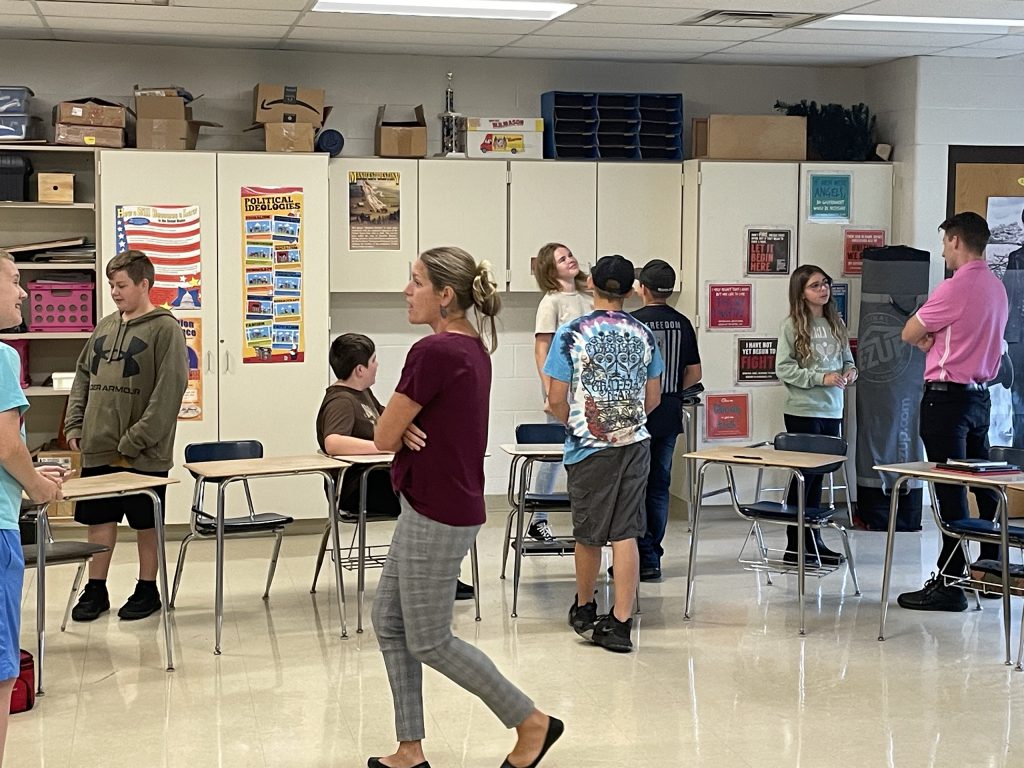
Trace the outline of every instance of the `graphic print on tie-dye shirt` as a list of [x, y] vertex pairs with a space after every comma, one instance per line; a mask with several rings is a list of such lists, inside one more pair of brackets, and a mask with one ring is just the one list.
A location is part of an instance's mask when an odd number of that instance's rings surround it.
[[566, 445], [565, 464], [574, 463], [601, 449], [635, 443], [648, 438], [644, 405], [647, 380], [661, 376], [664, 365], [654, 337], [648, 328], [624, 312], [596, 311], [560, 326], [554, 338], [544, 368], [545, 374], [569, 384], [569, 415]]

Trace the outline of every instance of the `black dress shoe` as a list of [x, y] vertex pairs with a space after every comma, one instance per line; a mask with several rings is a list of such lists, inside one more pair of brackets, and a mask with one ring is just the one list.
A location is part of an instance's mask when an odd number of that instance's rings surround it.
[[660, 567], [650, 567], [646, 568], [642, 567], [639, 572], [639, 580], [642, 582], [646, 582], [659, 581], [662, 577], [662, 575]]
[[[392, 768], [381, 762], [378, 757], [369, 757], [367, 764], [368, 768]], [[428, 761], [423, 761], [412, 768], [430, 768]]]
[[461, 582], [461, 580], [457, 580], [457, 583], [455, 597], [456, 600], [466, 600], [473, 599], [475, 594], [474, 586]]
[[[821, 564], [817, 556], [814, 552], [806, 552], [804, 556], [805, 566], [817, 568]], [[788, 550], [784, 552], [783, 559], [784, 563], [793, 565], [797, 565], [797, 554], [795, 550]]]
[[933, 574], [921, 590], [900, 594], [897, 599], [898, 604], [905, 609], [931, 611], [963, 612], [967, 607], [967, 600], [962, 588], [946, 586], [941, 577], [937, 577]]
[[564, 731], [564, 723], [556, 718], [549, 716], [549, 723], [548, 727], [541, 750], [536, 759], [527, 766], [515, 766], [506, 758], [502, 763], [501, 768], [536, 768], [552, 745], [560, 738]]

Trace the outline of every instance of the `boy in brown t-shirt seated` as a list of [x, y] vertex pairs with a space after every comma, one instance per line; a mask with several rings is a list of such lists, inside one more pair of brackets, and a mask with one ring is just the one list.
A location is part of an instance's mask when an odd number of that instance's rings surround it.
[[[317, 439], [321, 450], [328, 455], [355, 455], [380, 453], [373, 443], [373, 432], [383, 407], [370, 390], [375, 381], [378, 366], [374, 343], [366, 335], [349, 333], [338, 336], [330, 345], [329, 362], [337, 380], [327, 388], [316, 421]], [[378, 469], [370, 474], [367, 481], [367, 515], [375, 517], [397, 517], [400, 511], [399, 499], [393, 490], [389, 473]], [[354, 514], [358, 512], [360, 482], [364, 468], [352, 467], [346, 471], [339, 494], [341, 511]], [[472, 599], [473, 587], [459, 581], [457, 587], [456, 599]]]

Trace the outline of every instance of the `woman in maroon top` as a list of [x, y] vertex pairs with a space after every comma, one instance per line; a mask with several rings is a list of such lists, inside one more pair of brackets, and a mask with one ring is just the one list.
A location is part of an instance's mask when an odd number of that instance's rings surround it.
[[[429, 665], [481, 699], [508, 728], [516, 727], [519, 739], [501, 768], [533, 768], [562, 733], [562, 722], [539, 711], [528, 697], [503, 677], [485, 654], [451, 634], [452, 612], [460, 566], [485, 519], [483, 462], [486, 449], [491, 368], [489, 356], [496, 346], [495, 318], [501, 303], [489, 265], [452, 246], [425, 251], [412, 267], [412, 278], [405, 291], [410, 324], [431, 326], [433, 334], [415, 343], [410, 350], [398, 385], [374, 432], [377, 449], [396, 452], [391, 475], [394, 487], [400, 495], [402, 507], [373, 606], [372, 617], [392, 689], [399, 746], [394, 754], [368, 760], [369, 768], [429, 768], [423, 753], [422, 663]], [[475, 328], [466, 315], [471, 306], [477, 318]], [[483, 317], [489, 318], [485, 334]]]

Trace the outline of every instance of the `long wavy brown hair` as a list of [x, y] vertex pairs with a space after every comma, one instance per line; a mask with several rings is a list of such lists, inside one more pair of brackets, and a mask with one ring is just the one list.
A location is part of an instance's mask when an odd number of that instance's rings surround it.
[[[551, 242], [541, 247], [534, 263], [534, 275], [539, 288], [546, 293], [561, 291], [561, 285], [557, 276], [557, 267], [555, 261], [555, 252], [560, 248], [564, 248], [571, 253], [571, 249], [561, 243]], [[576, 290], [582, 292], [586, 290], [587, 282], [587, 274], [581, 269], [574, 280]]]
[[[796, 268], [791, 276], [789, 287], [790, 318], [793, 322], [795, 330], [795, 350], [797, 359], [801, 367], [807, 367], [812, 356], [810, 328], [813, 316], [804, 298], [804, 291], [808, 282], [816, 275], [822, 275], [831, 287], [832, 279], [822, 268], [812, 264], [807, 264]], [[848, 342], [848, 334], [830, 291], [829, 299], [823, 307], [823, 316], [828, 323], [835, 338], [841, 343]]]

